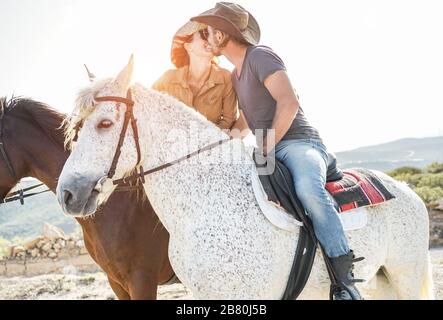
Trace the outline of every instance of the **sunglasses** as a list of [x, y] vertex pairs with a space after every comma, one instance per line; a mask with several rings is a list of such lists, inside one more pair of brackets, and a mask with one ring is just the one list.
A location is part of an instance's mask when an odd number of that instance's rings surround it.
[[207, 41], [209, 36], [209, 32], [207, 28], [200, 30], [199, 33], [202, 40]]

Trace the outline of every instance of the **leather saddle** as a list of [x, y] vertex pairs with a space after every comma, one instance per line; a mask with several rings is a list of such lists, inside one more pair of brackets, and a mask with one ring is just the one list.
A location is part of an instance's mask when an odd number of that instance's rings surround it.
[[[317, 247], [317, 239], [314, 232], [312, 224], [303, 207], [296, 195], [291, 174], [285, 165], [274, 158], [266, 160], [271, 161], [275, 161], [275, 166], [269, 166], [275, 169], [271, 172], [266, 172], [267, 164], [258, 164], [254, 153], [253, 158], [259, 173], [259, 178], [262, 184], [264, 190], [268, 196], [268, 199], [277, 203], [284, 207], [294, 218], [303, 223], [303, 225], [300, 229], [298, 242], [296, 252], [285, 292], [282, 298], [284, 300], [293, 300], [297, 298], [302, 291], [309, 277], [313, 265]], [[340, 180], [344, 175], [337, 166], [336, 156], [332, 152], [329, 156], [327, 178], [327, 182]], [[328, 263], [326, 263], [328, 271], [331, 277], [331, 271]]]

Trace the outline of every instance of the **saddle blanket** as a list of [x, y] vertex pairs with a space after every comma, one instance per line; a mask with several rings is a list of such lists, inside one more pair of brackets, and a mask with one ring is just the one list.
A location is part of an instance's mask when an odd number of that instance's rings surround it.
[[[337, 202], [336, 207], [340, 213], [338, 215], [345, 231], [356, 230], [363, 228], [367, 223], [367, 210], [363, 207], [380, 203], [395, 198], [383, 185], [381, 181], [369, 170], [362, 169], [344, 170], [344, 178], [338, 181], [328, 183], [328, 191], [334, 195], [332, 198]], [[252, 185], [257, 202], [265, 216], [271, 223], [280, 228], [287, 231], [294, 231], [303, 224], [286, 211], [283, 207], [269, 199], [262, 185], [257, 173], [257, 169], [253, 166], [251, 174]]]
[[339, 212], [343, 212], [361, 207], [376, 205], [394, 198], [394, 195], [387, 190], [379, 178], [369, 170], [365, 169], [359, 168], [355, 169], [343, 170], [343, 178], [337, 181], [327, 183], [325, 187], [337, 203]]

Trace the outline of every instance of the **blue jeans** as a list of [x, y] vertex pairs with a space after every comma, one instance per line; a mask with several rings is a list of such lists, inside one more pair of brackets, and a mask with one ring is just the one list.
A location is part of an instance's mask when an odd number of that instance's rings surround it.
[[327, 170], [329, 159], [326, 149], [321, 140], [315, 139], [294, 139], [292, 140], [283, 140], [278, 143], [275, 149], [275, 157], [285, 165], [291, 173], [296, 191], [298, 197], [305, 209], [313, 224], [315, 234], [328, 256], [332, 258], [350, 253], [349, 245], [337, 212], [325, 188]]

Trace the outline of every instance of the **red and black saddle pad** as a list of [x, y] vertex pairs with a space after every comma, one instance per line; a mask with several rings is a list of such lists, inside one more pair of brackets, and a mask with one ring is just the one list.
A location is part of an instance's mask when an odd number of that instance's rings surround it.
[[333, 197], [337, 203], [339, 208], [338, 211], [342, 212], [360, 207], [369, 206], [382, 203], [396, 197], [385, 187], [383, 183], [374, 173], [369, 170], [360, 168], [342, 170], [344, 175], [341, 180], [326, 183], [326, 188]]

